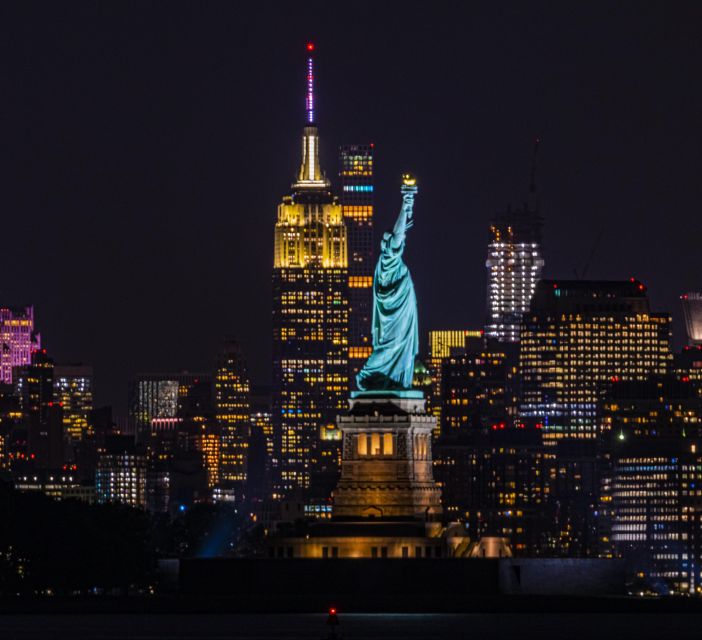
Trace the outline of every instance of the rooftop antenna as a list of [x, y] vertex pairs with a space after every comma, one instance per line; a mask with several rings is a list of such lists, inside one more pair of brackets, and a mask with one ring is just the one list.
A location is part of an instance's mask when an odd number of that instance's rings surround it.
[[315, 45], [309, 41], [306, 47], [308, 53], [307, 66], [307, 81], [306, 104], [306, 121], [308, 125], [313, 125], [315, 121], [314, 90], [314, 59], [313, 54], [315, 49]]

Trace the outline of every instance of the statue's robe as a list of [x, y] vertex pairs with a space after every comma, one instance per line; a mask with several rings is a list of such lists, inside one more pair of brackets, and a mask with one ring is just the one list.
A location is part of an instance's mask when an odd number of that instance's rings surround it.
[[374, 390], [402, 390], [411, 389], [412, 385], [415, 358], [418, 352], [418, 322], [416, 297], [409, 269], [402, 259], [405, 244], [403, 232], [401, 239], [396, 238], [392, 233], [386, 232], [381, 243], [381, 254], [376, 267], [373, 286], [374, 301], [372, 323], [373, 352], [356, 378], [358, 388], [363, 391]]

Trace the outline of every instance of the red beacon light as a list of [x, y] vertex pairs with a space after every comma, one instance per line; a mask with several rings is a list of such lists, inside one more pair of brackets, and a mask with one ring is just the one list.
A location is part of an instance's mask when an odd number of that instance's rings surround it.
[[307, 45], [307, 51], [311, 52], [314, 51], [315, 47], [313, 43], [311, 42], [310, 41]]
[[329, 608], [329, 613], [326, 624], [331, 627], [330, 632], [329, 638], [337, 638], [335, 627], [339, 626], [339, 622], [337, 614], [337, 609], [334, 607]]

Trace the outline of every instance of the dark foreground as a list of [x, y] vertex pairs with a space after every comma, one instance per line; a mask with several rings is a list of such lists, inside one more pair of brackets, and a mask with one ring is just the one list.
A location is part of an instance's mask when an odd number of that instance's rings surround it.
[[[668, 638], [683, 640], [701, 637], [702, 614], [640, 614], [604, 613], [472, 614], [342, 614], [339, 632], [345, 640], [474, 638], [478, 640], [525, 638], [580, 640], [602, 640], [608, 638], [634, 638], [641, 640]], [[188, 615], [163, 614], [157, 615], [116, 614], [62, 615], [32, 614], [1, 614], [0, 619], [0, 637], [4, 640], [122, 639], [139, 640], [163, 639], [184, 640], [215, 639], [323, 639], [328, 637], [325, 615], [316, 614], [300, 615], [281, 614], [267, 615], [192, 614]]]

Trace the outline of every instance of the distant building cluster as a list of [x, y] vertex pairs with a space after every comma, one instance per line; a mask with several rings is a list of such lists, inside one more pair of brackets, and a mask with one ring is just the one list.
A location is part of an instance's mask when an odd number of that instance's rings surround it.
[[[346, 413], [356, 374], [371, 351], [374, 254], [374, 144], [348, 144], [339, 148], [337, 192], [322, 170], [313, 94], [313, 58], [308, 61], [308, 95], [300, 167], [288, 193], [282, 197], [272, 229], [272, 388], [259, 387], [250, 381], [246, 359], [257, 356], [230, 336], [224, 339], [209, 371], [137, 373], [129, 385], [129, 416], [115, 420], [109, 407], [93, 406], [93, 369], [86, 364], [55, 363], [41, 343], [31, 307], [0, 307], [0, 473], [20, 491], [40, 491], [55, 498], [122, 503], [175, 518], [198, 503], [228, 502], [246, 509], [253, 521], [274, 529], [285, 522], [329, 520], [336, 496], [342, 512], [359, 513], [368, 498], [368, 461], [379, 460], [384, 473], [402, 483], [412, 474], [436, 478], [441, 491], [426, 495], [426, 506], [475, 542], [492, 539], [517, 557], [625, 558], [632, 593], [702, 594], [702, 294], [690, 292], [681, 296], [689, 343], [677, 354], [671, 345], [671, 314], [652, 310], [646, 286], [637, 279], [599, 281], [545, 277], [542, 223], [533, 175], [526, 205], [494, 215], [488, 227], [486, 317], [484, 327], [431, 328], [415, 371], [415, 387], [425, 393], [430, 420], [420, 420], [410, 411], [404, 419], [417, 432], [414, 438], [373, 429], [379, 412], [368, 404], [363, 415], [345, 419], [355, 430], [353, 440], [344, 441], [336, 417]], [[426, 557], [439, 551], [424, 548], [424, 532], [415, 546], [397, 546], [397, 557]], [[369, 546], [370, 557], [388, 557], [383, 547]], [[387, 462], [402, 447], [403, 467]], [[335, 557], [337, 547], [318, 547], [323, 557]], [[350, 463], [341, 471], [342, 453]]]

